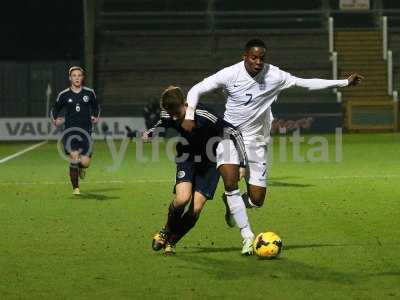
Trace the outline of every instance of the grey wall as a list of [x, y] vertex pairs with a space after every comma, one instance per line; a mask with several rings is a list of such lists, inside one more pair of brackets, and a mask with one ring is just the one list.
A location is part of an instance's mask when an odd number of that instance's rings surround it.
[[55, 101], [57, 93], [68, 86], [68, 77], [67, 72], [69, 67], [78, 63], [75, 61], [42, 61], [28, 62], [0, 61], [0, 117], [20, 117], [29, 116], [33, 117], [40, 116], [45, 116], [46, 112], [46, 91], [48, 83], [50, 83], [53, 91], [51, 98], [51, 102]]

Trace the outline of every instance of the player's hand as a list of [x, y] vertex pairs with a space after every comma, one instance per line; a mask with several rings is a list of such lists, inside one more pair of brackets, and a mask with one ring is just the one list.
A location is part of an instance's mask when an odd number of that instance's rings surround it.
[[186, 119], [182, 122], [181, 126], [184, 130], [190, 133], [191, 132], [192, 132], [195, 127], [195, 122], [192, 120]]
[[246, 168], [242, 167], [240, 167], [239, 170], [239, 178], [240, 180], [244, 178], [245, 178], [246, 174]]
[[142, 141], [146, 143], [146, 142], [150, 142], [150, 141], [151, 138], [147, 132], [143, 132], [142, 137]]
[[98, 123], [99, 119], [98, 117], [91, 116], [91, 122], [94, 124]]
[[64, 124], [65, 120], [65, 118], [61, 117], [59, 117], [53, 121], [54, 126], [58, 127]]
[[353, 73], [353, 74], [349, 76], [347, 80], [348, 80], [349, 86], [355, 86], [361, 83], [361, 82], [364, 78], [364, 77], [357, 73]]

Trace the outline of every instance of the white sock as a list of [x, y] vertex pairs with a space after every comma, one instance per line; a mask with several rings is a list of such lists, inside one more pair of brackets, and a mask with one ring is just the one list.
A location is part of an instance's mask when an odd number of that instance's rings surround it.
[[230, 192], [226, 191], [225, 192], [230, 211], [236, 223], [240, 230], [241, 235], [243, 239], [250, 239], [254, 238], [254, 234], [251, 229], [248, 218], [245, 205], [241, 196], [239, 189]]

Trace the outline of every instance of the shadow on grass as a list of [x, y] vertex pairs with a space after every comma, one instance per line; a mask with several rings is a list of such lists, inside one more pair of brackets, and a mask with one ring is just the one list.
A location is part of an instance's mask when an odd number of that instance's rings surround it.
[[271, 179], [269, 180], [276, 181], [284, 180], [293, 179], [301, 179], [304, 177], [296, 176], [272, 176], [268, 178]]
[[217, 280], [237, 280], [241, 278], [252, 279], [258, 281], [261, 277], [264, 280], [303, 280], [315, 282], [331, 282], [339, 284], [351, 285], [355, 283], [355, 278], [354, 274], [350, 273], [336, 271], [326, 267], [321, 267], [304, 263], [299, 261], [293, 261], [283, 256], [277, 259], [269, 260], [261, 260], [254, 256], [248, 257], [240, 257], [239, 251], [236, 257], [218, 256], [218, 258], [208, 255], [193, 255], [193, 253], [180, 253], [173, 257], [190, 265], [191, 269], [206, 273]]
[[387, 276], [391, 276], [400, 277], [400, 271], [396, 271], [398, 272], [384, 272], [368, 274], [367, 273], [366, 277], [370, 277]]
[[80, 195], [71, 197], [72, 199], [76, 199], [78, 200], [82, 199], [89, 200], [106, 201], [109, 200], [120, 199], [120, 197], [103, 195], [104, 194], [91, 193], [85, 192]]
[[123, 190], [123, 188], [120, 188], [114, 187], [112, 188], [106, 188], [96, 189], [92, 189], [86, 190], [85, 188], [85, 192], [90, 193], [96, 193], [109, 192]]
[[[331, 282], [341, 284], [350, 285], [354, 284], [356, 280], [360, 279], [353, 273], [341, 272], [325, 267], [320, 267], [315, 265], [307, 264], [301, 261], [294, 261], [284, 255], [276, 259], [270, 260], [262, 260], [254, 256], [248, 257], [241, 257], [240, 252], [241, 248], [237, 247], [188, 247], [188, 251], [186, 250], [176, 255], [176, 259], [183, 261], [192, 269], [207, 273], [210, 276], [214, 276], [216, 280], [230, 280], [244, 278], [252, 278], [256, 280], [263, 278], [266, 280], [277, 280], [281, 279], [288, 280], [304, 280], [316, 282]], [[338, 244], [309, 244], [307, 245], [290, 245], [284, 246], [284, 251], [308, 248], [345, 246]]]
[[343, 244], [306, 244], [304, 245], [284, 245], [283, 248], [286, 252], [286, 250], [291, 250], [309, 248], [313, 248], [330, 247], [334, 247], [347, 246]]
[[[237, 247], [185, 247], [185, 253], [215, 253], [234, 252], [240, 252], [241, 248]], [[342, 244], [306, 244], [304, 245], [284, 245], [283, 249], [286, 251], [291, 250], [309, 248], [331, 247], [346, 246]]]
[[270, 180], [269, 179], [268, 184], [269, 186], [276, 187], [299, 187], [297, 188], [312, 187], [316, 185], [309, 184], [291, 183], [278, 181]]
[[311, 187], [316, 185], [308, 184], [295, 183], [283, 182], [286, 180], [297, 179], [301, 179], [304, 177], [296, 176], [278, 176], [276, 177], [272, 177], [268, 178], [268, 184], [269, 186], [278, 187]]
[[189, 247], [185, 248], [190, 250], [185, 250], [185, 253], [214, 253], [233, 252], [238, 252], [238, 254], [241, 250], [241, 248], [237, 247]]
[[288, 282], [299, 281], [308, 281], [314, 283], [324, 282], [342, 285], [343, 286], [353, 286], [371, 278], [382, 277], [396, 277], [400, 276], [400, 271], [396, 269], [386, 272], [364, 273], [359, 271], [349, 272], [337, 270], [333, 268], [318, 265], [309, 260], [302, 261], [292, 259], [289, 255], [284, 255], [288, 249], [294, 251], [297, 249], [323, 247], [334, 247], [347, 246], [344, 244], [310, 244], [306, 245], [290, 245], [286, 246], [282, 256], [272, 260], [268, 260], [258, 259], [256, 256], [244, 257], [240, 255], [240, 248], [236, 247], [185, 247], [183, 251], [179, 251], [176, 256], [168, 257], [168, 264], [175, 260], [184, 264], [175, 265], [177, 269], [189, 269], [203, 273], [217, 281], [221, 281], [240, 280], [240, 279], [257, 281], [262, 280], [272, 285], [274, 281], [283, 280]]

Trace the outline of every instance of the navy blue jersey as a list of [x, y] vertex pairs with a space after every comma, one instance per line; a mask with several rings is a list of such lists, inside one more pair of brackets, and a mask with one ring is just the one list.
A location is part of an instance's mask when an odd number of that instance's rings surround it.
[[[231, 138], [238, 152], [241, 166], [245, 166], [247, 163], [247, 159], [243, 139], [240, 132], [232, 125], [208, 109], [203, 105], [199, 103], [195, 112], [195, 127], [191, 133], [184, 130], [181, 126], [181, 122], [173, 120], [169, 114], [166, 111], [162, 110], [160, 114], [160, 119], [154, 127], [146, 132], [151, 136], [157, 127], [172, 128], [178, 131], [183, 138], [187, 141], [187, 144], [181, 143], [177, 143], [177, 155], [178, 157], [184, 154], [188, 154], [188, 160], [204, 163], [216, 163], [211, 158], [215, 157], [216, 149], [219, 139], [217, 138]], [[210, 146], [212, 153], [211, 157], [207, 150], [210, 151]]]
[[90, 132], [92, 128], [91, 116], [98, 117], [100, 113], [100, 109], [98, 104], [94, 90], [83, 86], [79, 93], [73, 92], [69, 87], [61, 92], [60, 92], [54, 105], [51, 111], [51, 117], [55, 119], [60, 116], [61, 111], [64, 109], [65, 111], [65, 128], [78, 127]]

